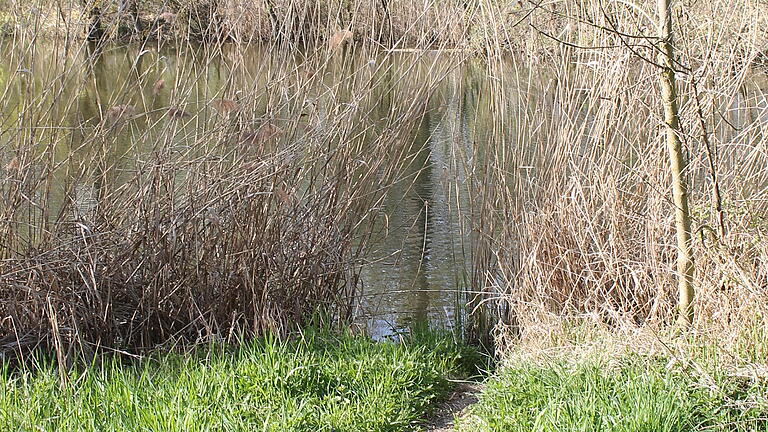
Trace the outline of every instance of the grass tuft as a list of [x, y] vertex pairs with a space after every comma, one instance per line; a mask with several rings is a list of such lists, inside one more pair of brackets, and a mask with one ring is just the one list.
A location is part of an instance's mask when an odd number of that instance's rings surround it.
[[705, 430], [718, 431], [768, 431], [768, 404], [765, 399], [768, 382], [763, 379], [746, 379], [727, 372], [713, 363], [702, 369], [672, 363], [660, 356], [628, 355], [617, 360], [584, 359], [574, 362], [557, 359], [541, 362], [521, 362], [507, 367], [488, 383], [478, 403], [457, 427], [462, 431], [547, 431], [676, 432]]
[[213, 431], [397, 431], [414, 429], [431, 404], [453, 387], [446, 378], [467, 373], [460, 364], [472, 352], [443, 337], [405, 340], [399, 343], [376, 343], [366, 338], [309, 333], [288, 342], [268, 337], [239, 346], [212, 345], [187, 354], [160, 354], [126, 366], [114, 360], [69, 373], [63, 386], [53, 363], [38, 362], [38, 370], [12, 371], [5, 366], [0, 375], [0, 422], [5, 430], [78, 431]]

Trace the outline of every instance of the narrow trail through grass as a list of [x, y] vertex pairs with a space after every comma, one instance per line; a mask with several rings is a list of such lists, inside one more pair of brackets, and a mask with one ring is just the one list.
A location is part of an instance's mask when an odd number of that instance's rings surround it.
[[477, 403], [478, 399], [477, 397], [481, 389], [480, 384], [471, 382], [460, 382], [444, 402], [439, 405], [431, 417], [425, 429], [428, 432], [446, 432], [454, 430], [454, 423], [457, 417], [464, 415], [470, 407]]

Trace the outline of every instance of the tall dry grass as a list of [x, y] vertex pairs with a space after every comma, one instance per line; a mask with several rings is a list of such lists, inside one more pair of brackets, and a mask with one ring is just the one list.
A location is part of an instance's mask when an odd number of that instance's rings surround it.
[[[338, 29], [352, 29], [356, 44], [377, 48], [465, 48], [484, 57], [487, 76], [465, 104], [476, 111], [471, 157], [483, 161], [454, 186], [472, 190], [471, 208], [461, 208], [463, 234], [471, 233], [473, 265], [466, 295], [470, 310], [488, 312], [470, 324], [477, 338], [500, 320], [499, 334], [532, 339], [558, 332], [578, 319], [611, 328], [626, 326], [665, 327], [675, 316], [674, 237], [667, 162], [660, 136], [661, 121], [652, 5], [628, 2], [315, 2], [267, 0], [253, 3], [173, 3], [140, 11], [148, 27], [180, 41], [203, 38], [207, 43], [184, 54], [206, 60], [223, 57], [235, 73], [224, 77], [216, 95], [196, 84], [212, 74], [199, 64], [178, 69], [165, 58], [131, 54], [137, 77], [107, 95], [96, 91], [98, 59], [73, 38], [65, 39], [61, 52], [76, 53], [87, 62], [63, 55], [47, 80], [25, 80], [22, 71], [13, 76], [13, 90], [25, 95], [3, 129], [17, 156], [7, 156], [3, 238], [8, 316], [21, 317], [3, 321], [6, 342], [20, 335], [62, 347], [75, 347], [72, 341], [145, 347], [175, 337], [194, 338], [244, 329], [256, 332], [306, 320], [344, 317], [355, 282], [355, 265], [387, 187], [397, 177], [409, 140], [406, 126], [418, 120], [430, 90], [442, 76], [429, 68], [414, 82], [375, 62], [367, 66], [345, 62], [345, 50], [322, 47]], [[766, 54], [764, 3], [741, 0], [733, 2], [679, 2], [675, 15], [683, 139], [690, 162], [687, 174], [695, 217], [696, 297], [697, 329], [718, 335], [764, 334], [766, 270], [765, 226], [765, 88], [757, 66]], [[62, 111], [89, 111], [98, 121], [86, 127], [39, 129], [63, 109], [55, 101], [75, 101], [84, 91], [92, 106]], [[251, 57], [241, 53], [255, 41], [271, 40], [304, 62], [247, 67]], [[21, 48], [35, 41], [42, 24], [14, 31], [19, 59], [36, 55]], [[65, 11], [60, 23], [69, 35], [85, 27], [86, 9]], [[214, 115], [211, 102], [218, 97], [237, 99], [245, 108], [237, 115]], [[164, 78], [171, 91], [158, 97], [151, 90], [163, 68], [176, 71]], [[262, 131], [282, 131], [256, 146], [237, 146], [238, 139], [263, 135]], [[384, 98], [371, 83], [389, 79], [400, 97]], [[138, 109], [126, 122], [111, 108], [127, 101]], [[71, 141], [74, 133], [86, 138], [65, 152], [56, 143]], [[168, 107], [195, 108], [190, 116], [170, 116]], [[375, 112], [391, 126], [381, 128], [365, 117]], [[62, 188], [58, 175], [63, 169], [75, 174]], [[66, 197], [60, 206], [49, 205], [56, 193]], [[144, 121], [152, 132], [131, 126]]]
[[325, 44], [337, 30], [346, 29], [353, 31], [358, 42], [391, 48], [433, 47], [444, 45], [463, 46], [471, 39], [478, 37], [481, 2], [447, 1], [406, 2], [386, 0], [261, 0], [255, 1], [233, 0], [155, 1], [116, 0], [112, 1], [90, 0], [65, 5], [49, 0], [37, 0], [31, 3], [14, 2], [0, 3], [0, 10], [11, 28], [18, 32], [33, 30], [39, 34], [85, 36], [97, 19], [101, 31], [98, 36], [110, 40], [140, 40], [149, 38], [214, 41], [227, 40], [243, 43], [258, 41], [281, 41], [296, 46]]
[[[49, 0], [22, 1], [0, 1], [0, 23], [5, 33], [65, 36], [75, 39], [85, 37], [96, 16], [105, 40], [125, 40], [138, 41], [150, 39], [217, 42], [225, 40], [246, 43], [258, 41], [285, 42], [293, 49], [326, 44], [341, 30], [351, 30], [357, 43], [388, 49], [450, 48], [490, 55], [501, 50], [543, 54], [558, 46], [558, 40], [588, 48], [600, 48], [602, 42], [630, 48], [639, 46], [653, 38], [654, 28], [652, 8], [642, 2], [620, 1], [605, 2], [564, 0], [551, 2], [482, 0], [428, 0], [417, 2], [382, 0], [203, 0], [183, 1], [89, 0], [65, 5]], [[755, 23], [761, 22], [766, 6], [761, 0], [703, 3], [687, 0], [677, 2], [680, 18], [685, 21], [686, 30], [721, 47], [756, 44], [763, 62], [768, 48]], [[611, 39], [611, 35], [620, 33], [624, 39]]]
[[411, 131], [422, 115], [430, 94], [451, 64], [416, 55], [402, 62], [376, 61], [375, 53], [358, 54], [369, 61], [353, 61], [353, 54], [319, 52], [299, 58], [274, 56], [246, 44], [181, 45], [156, 51], [145, 46], [95, 48], [64, 41], [28, 46], [24, 34], [7, 46], [12, 72], [4, 83], [2, 107], [3, 178], [0, 235], [0, 345], [4, 352], [42, 346], [55, 350], [63, 363], [105, 348], [134, 351], [174, 342], [188, 342], [268, 332], [283, 334], [305, 325], [330, 326], [347, 324], [359, 284], [359, 267], [388, 188], [397, 181], [414, 143]]
[[[525, 53], [522, 58], [509, 58], [500, 54], [489, 56], [489, 68], [496, 79], [487, 81], [487, 93], [493, 95], [486, 104], [490, 146], [485, 175], [475, 193], [482, 206], [478, 245], [484, 253], [476, 286], [485, 288], [474, 301], [494, 305], [493, 314], [502, 318], [504, 331], [530, 341], [549, 337], [582, 320], [606, 328], [645, 326], [658, 329], [670, 324], [676, 316], [673, 213], [668, 163], [661, 138], [662, 116], [655, 61], [653, 4], [621, 2], [563, 2], [533, 10], [527, 20], [528, 35], [518, 40]], [[765, 74], [753, 66], [765, 48], [765, 5], [756, 1], [699, 3], [677, 2], [675, 21], [683, 143], [690, 163], [686, 172], [694, 216], [696, 329], [723, 339], [738, 334], [764, 334], [767, 292], [765, 231], [766, 197], [766, 99]], [[721, 198], [715, 203], [715, 185]]]

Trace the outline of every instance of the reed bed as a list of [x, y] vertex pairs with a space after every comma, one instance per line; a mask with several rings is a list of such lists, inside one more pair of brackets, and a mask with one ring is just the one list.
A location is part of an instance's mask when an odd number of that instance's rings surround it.
[[2, 21], [11, 32], [33, 32], [46, 35], [83, 37], [89, 34], [94, 38], [110, 40], [170, 39], [174, 40], [219, 41], [225, 40], [246, 43], [257, 41], [276, 41], [298, 44], [322, 45], [332, 39], [332, 35], [340, 30], [351, 30], [357, 40], [389, 48], [433, 47], [446, 45], [461, 46], [470, 36], [480, 15], [481, 5], [453, 0], [448, 1], [406, 2], [383, 0], [266, 0], [253, 2], [240, 0], [151, 1], [139, 2], [133, 0], [108, 2], [90, 0], [65, 6], [48, 0], [39, 0], [34, 3], [0, 3]]
[[[529, 37], [521, 40], [526, 56], [511, 59], [500, 54], [489, 57], [491, 74], [499, 79], [487, 81], [485, 93], [492, 95], [479, 109], [487, 111], [485, 129], [490, 131], [487, 164], [476, 189], [479, 260], [475, 286], [485, 288], [472, 302], [502, 320], [499, 333], [503, 345], [522, 339], [532, 343], [562, 341], [562, 335], [586, 322], [599, 328], [644, 327], [662, 329], [673, 323], [677, 313], [674, 262], [676, 254], [668, 163], [661, 136], [662, 119], [656, 69], [652, 5], [595, 2], [565, 3], [532, 15]], [[679, 1], [676, 17], [682, 137], [689, 163], [686, 173], [694, 221], [696, 329], [732, 347], [748, 339], [765, 333], [766, 294], [765, 195], [767, 177], [765, 153], [765, 74], [754, 66], [764, 48], [764, 16], [757, 13], [761, 6], [750, 2], [714, 2], [705, 9]]]
[[[47, 80], [28, 79], [24, 64], [40, 54], [22, 49], [55, 21], [70, 36], [87, 27], [89, 4], [12, 31], [18, 54], [4, 92], [24, 95], [2, 126], [12, 152], [6, 156], [3, 220], [5, 297], [3, 335], [10, 347], [24, 344], [19, 335], [64, 347], [81, 338], [92, 344], [148, 346], [180, 337], [191, 339], [245, 330], [254, 332], [346, 316], [356, 282], [355, 264], [373, 232], [383, 196], [409, 162], [410, 128], [419, 120], [429, 94], [443, 75], [423, 52], [407, 69], [420, 69], [417, 80], [406, 79], [372, 54], [377, 49], [418, 48], [455, 49], [483, 56], [484, 79], [469, 85], [461, 107], [474, 113], [460, 120], [475, 146], [462, 156], [474, 162], [450, 187], [470, 190], [470, 203], [456, 203], [462, 234], [471, 236], [472, 265], [462, 286], [470, 312], [482, 312], [469, 325], [476, 338], [495, 327], [503, 347], [510, 335], [533, 341], [563, 331], [576, 320], [614, 328], [625, 326], [665, 327], [675, 316], [674, 236], [666, 155], [660, 139], [661, 122], [652, 6], [625, 2], [355, 2], [278, 1], [144, 5], [136, 11], [150, 37], [128, 55], [130, 66], [110, 93], [97, 56], [74, 38], [65, 38]], [[764, 334], [766, 270], [765, 225], [765, 92], [759, 68], [766, 51], [766, 15], [761, 2], [679, 2], [675, 14], [683, 142], [690, 162], [686, 173], [695, 223], [697, 328], [716, 336]], [[207, 60], [181, 67], [147, 47], [165, 38], [187, 45], [193, 39], [206, 42], [184, 55]], [[243, 51], [264, 40], [296, 57], [253, 66]], [[107, 7], [100, 50], [111, 49], [106, 40], [121, 37], [122, 16]], [[39, 128], [68, 115], [78, 121], [68, 128]], [[364, 65], [347, 61], [353, 47], [372, 59]], [[386, 98], [376, 90], [383, 81], [399, 96]], [[222, 113], [222, 97], [244, 108]], [[214, 58], [226, 58], [224, 71], [208, 68]], [[199, 82], [219, 79], [216, 95]], [[387, 119], [387, 127], [374, 124], [372, 117]]]
[[[425, 109], [430, 92], [448, 68], [422, 56], [396, 66], [389, 62], [351, 62], [349, 57], [322, 52], [301, 59], [243, 55], [244, 50], [257, 48], [240, 45], [177, 46], [158, 51], [139, 48], [79, 46], [75, 55], [55, 56], [41, 48], [26, 51], [23, 36], [10, 49], [15, 75], [5, 83], [2, 112], [18, 114], [2, 118], [3, 170], [0, 281], [0, 344], [5, 352], [39, 346], [55, 350], [61, 362], [91, 355], [102, 348], [136, 351], [164, 344], [230, 338], [243, 334], [284, 334], [303, 326], [337, 327], [348, 323], [359, 282], [359, 267], [388, 188], [397, 180], [412, 151], [412, 129]], [[108, 55], [111, 48], [124, 54]], [[53, 53], [66, 44], [54, 44]]]
[[[270, 0], [252, 1], [234, 0], [152, 1], [120, 0], [111, 1], [91, 0], [66, 5], [48, 0], [30, 2], [0, 1], [0, 34], [13, 35], [25, 34], [79, 39], [87, 36], [106, 41], [134, 41], [157, 40], [252, 43], [257, 42], [285, 43], [294, 50], [309, 46], [337, 45], [335, 41], [347, 31], [355, 43], [386, 49], [450, 49], [490, 55], [499, 51], [544, 55], [562, 42], [585, 48], [624, 47], [630, 51], [654, 38], [653, 9], [649, 5], [632, 2], [563, 1], [433, 0], [414, 2], [383, 0]], [[768, 45], [759, 30], [764, 19], [765, 5], [760, 1], [749, 1], [704, 3], [688, 0], [676, 2], [682, 32], [719, 49], [756, 49], [764, 63]], [[625, 39], [610, 39], [620, 33]]]

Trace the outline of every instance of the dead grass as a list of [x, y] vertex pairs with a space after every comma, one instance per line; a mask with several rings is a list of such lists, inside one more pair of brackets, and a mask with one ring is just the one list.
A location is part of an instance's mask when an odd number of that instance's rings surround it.
[[[191, 3], [141, 11], [144, 20], [178, 40], [205, 39], [204, 55], [230, 55], [235, 69], [247, 62], [221, 40], [236, 41], [238, 50], [256, 40], [269, 40], [308, 58], [304, 66], [281, 73], [278, 65], [246, 74], [216, 95], [202, 97], [180, 77], [165, 81], [173, 91], [165, 101], [147, 95], [125, 102], [138, 84], [102, 96], [92, 109], [99, 121], [81, 147], [62, 156], [39, 141], [65, 141], [67, 134], [44, 138], [35, 126], [50, 113], [43, 89], [63, 97], [55, 79], [31, 84], [10, 137], [15, 154], [7, 160], [3, 235], [6, 253], [8, 311], [4, 336], [28, 334], [34, 328], [55, 344], [69, 345], [90, 326], [97, 329], [91, 343], [127, 342], [143, 347], [182, 333], [191, 338], [243, 328], [254, 331], [309, 319], [318, 304], [332, 304], [330, 317], [344, 316], [343, 301], [355, 287], [354, 256], [389, 181], [396, 176], [408, 126], [416, 119], [439, 72], [418, 86], [404, 86], [407, 104], [386, 107], [387, 128], [379, 129], [365, 119], [379, 100], [369, 83], [383, 78], [346, 64], [341, 44], [318, 44], [350, 28], [356, 45], [390, 48], [459, 47], [484, 55], [488, 76], [479, 90], [473, 152], [484, 161], [467, 182], [473, 197], [466, 230], [473, 235], [469, 308], [488, 312], [500, 335], [528, 340], [559, 331], [572, 321], [586, 319], [610, 328], [665, 328], [675, 315], [672, 209], [666, 159], [660, 136], [661, 118], [656, 76], [652, 5], [618, 2], [498, 3], [494, 1], [399, 3], [319, 2], [277, 1], [258, 3]], [[766, 155], [765, 90], [755, 66], [765, 53], [766, 16], [761, 3], [746, 1], [680, 2], [675, 10], [683, 139], [690, 163], [687, 174], [695, 217], [696, 329], [726, 342], [734, 334], [765, 331], [768, 250], [765, 245], [768, 173]], [[52, 172], [74, 170], [76, 179], [122, 178], [117, 188], [108, 180], [92, 192], [96, 202], [86, 222], [63, 222], [78, 204], [78, 180], [64, 186], [65, 206], [52, 211], [46, 200], [57, 188]], [[205, 124], [207, 108], [217, 98], [236, 99], [247, 108], [236, 115], [221, 116], [203, 135], [188, 135], [184, 125]], [[142, 108], [126, 121], [101, 121], [104, 111], [126, 102]], [[265, 125], [281, 133], [255, 147], [236, 146], [237, 137], [257, 136]], [[139, 156], [128, 161], [103, 150], [116, 146], [119, 133], [139, 143], [120, 148], [121, 154]], [[159, 135], [141, 134], [130, 128], [135, 120], [161, 125]], [[197, 110], [173, 121], [161, 113], [186, 104]], [[328, 67], [345, 85], [319, 82]], [[34, 32], [16, 31], [19, 47], [34, 40]], [[80, 31], [84, 22], [64, 17], [65, 29]], [[160, 77], [139, 72], [149, 89]], [[175, 75], [188, 78], [202, 73], [192, 67]], [[84, 148], [99, 150], [87, 159], [77, 159]], [[720, 190], [720, 203], [713, 202], [715, 183]], [[90, 78], [79, 78], [84, 90]]]
[[[422, 115], [432, 89], [446, 67], [416, 56], [403, 70], [365, 62], [361, 68], [339, 56], [319, 56], [298, 61], [262, 56], [259, 64], [248, 64], [234, 47], [180, 47], [173, 64], [160, 54], [127, 49], [125, 57], [84, 50], [82, 57], [56, 60], [25, 51], [20, 44], [13, 49], [13, 64], [35, 69], [34, 80], [19, 76], [8, 83], [2, 112], [17, 112], [17, 118], [5, 118], [1, 136], [5, 144], [0, 234], [0, 317], [0, 346], [6, 351], [41, 345], [54, 349], [62, 361], [90, 355], [101, 347], [138, 350], [169, 343], [229, 338], [242, 334], [285, 333], [302, 326], [336, 327], [348, 322], [358, 285], [359, 264], [388, 188], [398, 177], [412, 145], [411, 129]], [[217, 112], [212, 103], [223, 97], [232, 98], [229, 112]], [[230, 68], [222, 81], [215, 69], [225, 64]]]
[[[531, 341], [561, 332], [568, 322], [584, 320], [615, 329], [628, 327], [662, 329], [673, 322], [676, 314], [673, 215], [666, 157], [660, 137], [661, 119], [651, 24], [642, 14], [652, 15], [652, 6], [605, 5], [595, 2], [532, 16], [530, 38], [519, 41], [526, 47], [524, 60], [491, 56], [490, 73], [501, 80], [487, 82], [484, 91], [493, 96], [487, 105], [490, 154], [485, 174], [475, 192], [480, 207], [479, 266], [488, 270], [478, 276], [477, 286], [486, 287], [472, 302], [490, 305], [487, 313], [501, 318], [500, 336], [509, 343]], [[689, 162], [690, 199], [695, 210], [696, 328], [729, 346], [731, 338], [749, 328], [764, 333], [767, 294], [765, 232], [766, 195], [765, 122], [765, 87], [756, 85], [766, 78], [750, 66], [764, 43], [763, 20], [749, 2], [714, 2], [705, 9], [680, 5], [676, 17], [683, 139]], [[720, 191], [723, 225], [713, 195], [715, 178]], [[552, 34], [548, 29], [559, 21], [561, 31]], [[553, 37], [571, 45], [558, 44]]]

